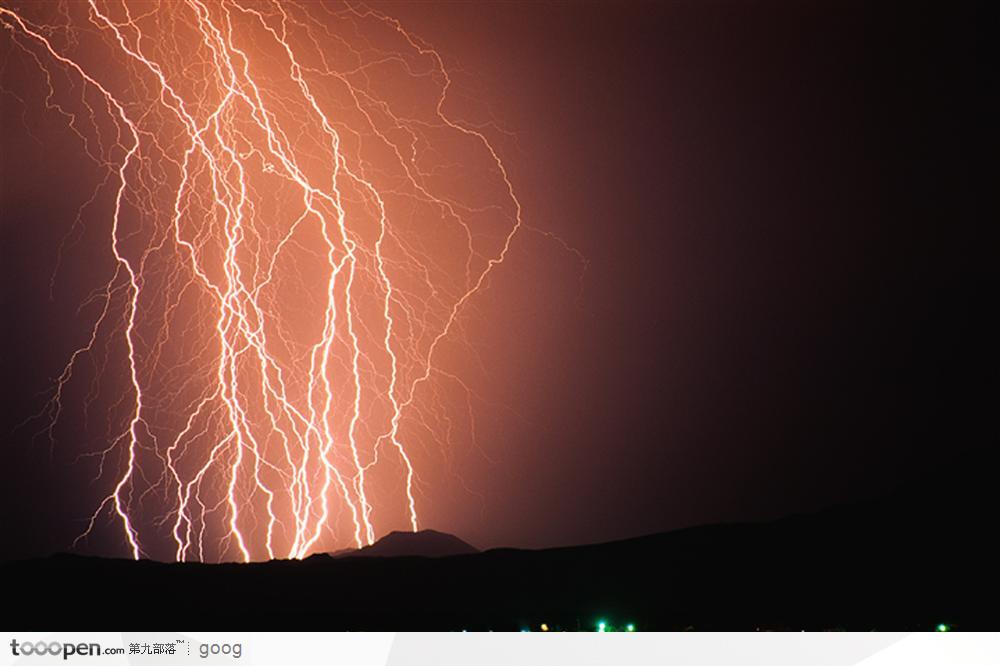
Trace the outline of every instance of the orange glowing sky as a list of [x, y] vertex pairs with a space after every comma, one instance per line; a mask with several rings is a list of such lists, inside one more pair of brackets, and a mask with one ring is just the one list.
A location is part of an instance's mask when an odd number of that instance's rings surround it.
[[279, 2], [275, 0], [0, 0], [0, 438], [0, 559], [60, 553], [210, 561], [279, 558], [350, 547], [414, 525], [456, 534], [476, 547], [573, 545], [719, 522], [766, 520], [878, 495], [938, 467], [939, 456], [989, 439], [987, 327], [979, 325], [993, 244], [978, 237], [985, 201], [979, 9], [961, 1], [927, 11], [902, 4], [766, 2]]
[[[466, 124], [448, 115], [449, 74], [439, 54], [389, 16], [363, 6], [258, 2], [94, 2], [0, 9], [7, 36], [48, 82], [47, 109], [64, 117], [103, 180], [87, 201], [81, 201], [77, 224], [104, 228], [112, 276], [87, 304], [95, 315], [90, 335], [69, 360], [44, 415], [54, 431], [82, 357], [98, 353], [128, 379], [107, 409], [108, 447], [82, 454], [99, 461], [98, 482], [108, 489], [79, 540], [110, 517], [118, 522], [129, 554], [183, 560], [244, 560], [305, 556], [317, 549], [367, 544], [391, 529], [421, 527], [420, 452], [452, 445], [452, 395], [470, 390], [455, 369], [438, 367], [438, 348], [446, 338], [462, 339], [462, 312], [502, 261], [522, 224], [520, 204], [502, 160], [487, 136], [492, 128]], [[449, 398], [435, 385], [447, 382]]]

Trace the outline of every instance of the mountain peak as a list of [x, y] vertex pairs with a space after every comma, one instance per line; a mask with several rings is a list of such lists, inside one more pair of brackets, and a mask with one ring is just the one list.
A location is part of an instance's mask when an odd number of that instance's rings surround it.
[[430, 557], [443, 557], [478, 553], [479, 550], [453, 535], [434, 530], [427, 529], [414, 532], [406, 531], [393, 531], [379, 539], [374, 543], [356, 550], [333, 553], [333, 557], [403, 557], [407, 556]]

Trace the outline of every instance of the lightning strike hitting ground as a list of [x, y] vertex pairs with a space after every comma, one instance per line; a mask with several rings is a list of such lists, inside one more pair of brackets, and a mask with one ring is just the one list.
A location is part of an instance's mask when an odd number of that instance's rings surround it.
[[[80, 360], [104, 348], [103, 367], [124, 363], [126, 382], [107, 410], [112, 432], [107, 448], [95, 452], [107, 492], [80, 538], [112, 516], [132, 558], [168, 553], [179, 561], [306, 557], [325, 536], [368, 545], [400, 515], [414, 531], [420, 524], [417, 477], [405, 429], [434, 431], [435, 410], [421, 407], [421, 387], [433, 378], [439, 345], [459, 326], [459, 315], [506, 255], [522, 223], [520, 204], [499, 154], [481, 130], [452, 119], [445, 110], [452, 81], [439, 54], [386, 15], [363, 6], [245, 0], [132, 3], [119, 0], [50, 4], [4, 2], [0, 6], [6, 53], [19, 53], [46, 80], [46, 107], [63, 115], [97, 169], [107, 174], [77, 218], [76, 225], [106, 229], [110, 279], [92, 298], [98, 312], [92, 329], [60, 375], [46, 413], [54, 427]], [[93, 214], [106, 201], [111, 214]]]

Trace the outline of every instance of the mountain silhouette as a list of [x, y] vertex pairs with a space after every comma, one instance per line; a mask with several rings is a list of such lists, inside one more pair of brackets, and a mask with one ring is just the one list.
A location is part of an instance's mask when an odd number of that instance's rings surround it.
[[341, 558], [346, 557], [439, 557], [473, 554], [481, 552], [456, 536], [433, 530], [428, 529], [414, 532], [393, 531], [370, 545], [354, 550], [341, 550], [330, 554], [331, 557]]
[[172, 622], [179, 616], [228, 628], [252, 626], [300, 630], [515, 630], [546, 625], [556, 630], [592, 630], [597, 622], [646, 630], [742, 630], [767, 629], [929, 630], [942, 623], [960, 630], [995, 630], [998, 588], [994, 456], [960, 460], [945, 454], [935, 476], [911, 482], [880, 498], [768, 522], [707, 525], [608, 543], [536, 550], [496, 549], [479, 552], [455, 537], [440, 532], [392, 533], [368, 547], [344, 554], [246, 564], [186, 564], [65, 556], [0, 563], [0, 585], [21, 615], [97, 629], [109, 621]]

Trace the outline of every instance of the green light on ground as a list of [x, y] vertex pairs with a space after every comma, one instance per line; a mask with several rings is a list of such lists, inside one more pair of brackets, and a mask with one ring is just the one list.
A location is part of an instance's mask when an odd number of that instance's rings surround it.
[[605, 632], [607, 627], [607, 623], [602, 620], [603, 621], [599, 621], [597, 626], [598, 628], [598, 632]]
[[634, 632], [635, 630], [635, 625], [630, 623], [631, 624], [626, 625], [626, 631], [629, 632]]
[[935, 631], [938, 632], [947, 632], [951, 631], [951, 629], [950, 625], [943, 623], [936, 625]]

